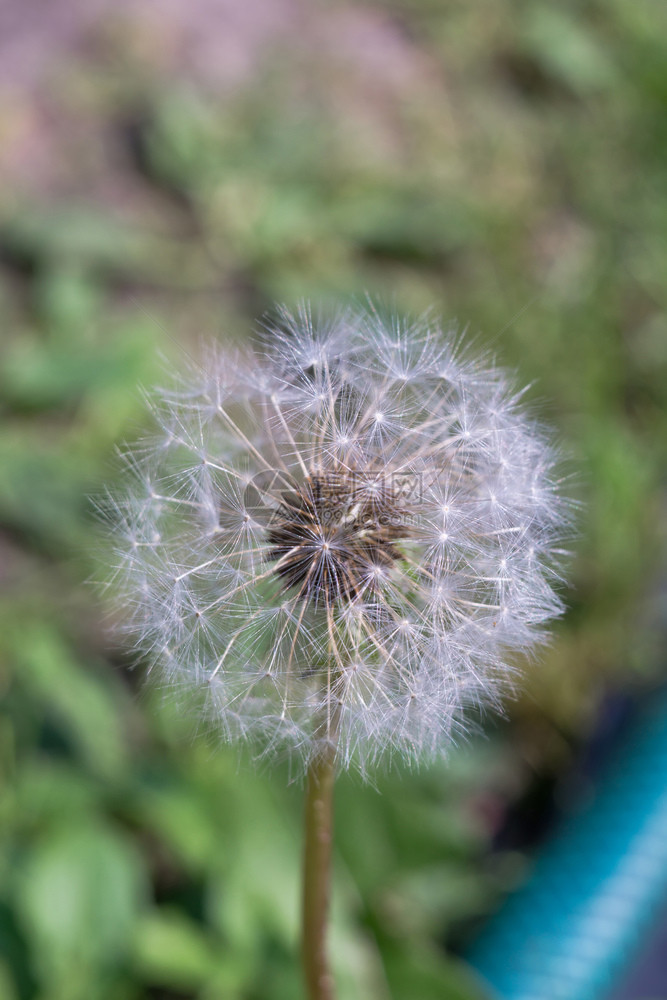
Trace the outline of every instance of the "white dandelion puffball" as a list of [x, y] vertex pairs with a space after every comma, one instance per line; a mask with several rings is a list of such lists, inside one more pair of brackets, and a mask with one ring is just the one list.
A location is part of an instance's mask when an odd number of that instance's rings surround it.
[[213, 348], [204, 363], [154, 400], [158, 432], [124, 456], [130, 481], [124, 496], [114, 501], [116, 569], [129, 629], [141, 654], [168, 684], [202, 690], [208, 712], [226, 741], [250, 741], [260, 755], [285, 752], [305, 766], [323, 744], [335, 742], [338, 766], [365, 769], [378, 758], [394, 755], [412, 761], [441, 754], [458, 734], [465, 706], [493, 703], [514, 675], [512, 656], [530, 651], [544, 636], [544, 624], [563, 610], [557, 593], [559, 547], [568, 507], [559, 493], [555, 453], [546, 434], [524, 411], [505, 374], [487, 361], [472, 360], [453, 337], [428, 320], [384, 322], [372, 308], [315, 322], [305, 305], [293, 315], [284, 309], [266, 330], [262, 351]]

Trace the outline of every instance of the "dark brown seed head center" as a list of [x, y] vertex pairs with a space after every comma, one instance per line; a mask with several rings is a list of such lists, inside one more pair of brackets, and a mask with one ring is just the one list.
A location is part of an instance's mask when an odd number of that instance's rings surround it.
[[316, 605], [330, 606], [337, 600], [358, 598], [377, 592], [383, 577], [402, 554], [396, 543], [409, 534], [405, 509], [389, 483], [373, 474], [353, 475], [346, 471], [343, 475], [333, 472], [310, 475], [300, 487], [281, 493], [279, 505], [268, 526], [269, 560], [275, 562], [275, 572], [286, 589], [298, 589], [298, 596]]

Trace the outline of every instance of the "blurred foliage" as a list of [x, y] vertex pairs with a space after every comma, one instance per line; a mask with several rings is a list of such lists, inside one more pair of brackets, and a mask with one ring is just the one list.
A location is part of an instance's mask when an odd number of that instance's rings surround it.
[[[609, 691], [649, 690], [664, 677], [664, 473], [667, 444], [667, 8], [631, 0], [577, 3], [392, 1], [381, 7], [333, 5], [315, 38], [295, 39], [265, 52], [250, 82], [226, 92], [150, 64], [145, 47], [132, 48], [132, 24], [100, 27], [92, 45], [51, 75], [49, 105], [57, 124], [53, 160], [64, 159], [65, 175], [51, 185], [17, 175], [0, 191], [0, 598], [0, 745], [4, 778], [0, 830], [0, 995], [7, 1000], [278, 1000], [300, 995], [297, 963], [300, 792], [283, 769], [262, 775], [195, 734], [196, 723], [154, 691], [139, 696], [140, 680], [115, 642], [98, 591], [83, 584], [95, 574], [98, 543], [89, 501], [113, 475], [113, 444], [140, 432], [143, 406], [137, 387], [159, 381], [163, 355], [177, 363], [204, 335], [240, 338], [274, 299], [291, 302], [299, 296], [336, 301], [369, 293], [409, 310], [434, 309], [457, 320], [535, 385], [535, 409], [560, 428], [583, 500], [569, 612], [504, 725], [491, 724], [443, 766], [415, 775], [379, 775], [377, 791], [347, 777], [339, 782], [333, 951], [342, 1000], [475, 1000], [480, 991], [463, 962], [446, 954], [522, 874], [527, 860], [496, 839], [522, 800], [566, 772]], [[369, 53], [324, 44], [328, 16], [363, 15]], [[405, 65], [392, 75], [397, 45]]]

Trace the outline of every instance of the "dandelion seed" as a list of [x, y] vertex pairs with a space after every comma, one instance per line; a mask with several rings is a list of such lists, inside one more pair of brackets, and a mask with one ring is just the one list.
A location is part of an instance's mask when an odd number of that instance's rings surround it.
[[153, 403], [160, 432], [126, 459], [132, 482], [117, 506], [117, 570], [131, 614], [129, 626], [138, 646], [170, 681], [199, 682], [207, 693], [208, 710], [225, 739], [250, 742], [261, 753], [287, 752], [304, 767], [335, 734], [337, 767], [358, 766], [363, 772], [385, 754], [412, 761], [446, 751], [467, 704], [493, 701], [514, 675], [513, 652], [526, 653], [543, 638], [543, 624], [562, 610], [553, 586], [568, 505], [559, 494], [555, 454], [543, 430], [520, 410], [520, 399], [501, 370], [465, 355], [451, 338], [429, 322], [384, 324], [373, 310], [316, 323], [305, 305], [295, 314], [282, 310], [261, 353], [212, 351], [200, 369], [192, 371]]

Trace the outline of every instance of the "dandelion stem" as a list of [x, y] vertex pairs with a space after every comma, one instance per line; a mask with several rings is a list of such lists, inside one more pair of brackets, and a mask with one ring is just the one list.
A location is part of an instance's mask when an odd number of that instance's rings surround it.
[[308, 1000], [334, 1000], [334, 985], [328, 962], [326, 943], [327, 920], [329, 907], [333, 809], [336, 747], [331, 735], [322, 743], [308, 770], [305, 803], [305, 828], [302, 911], [303, 926], [302, 957]]

